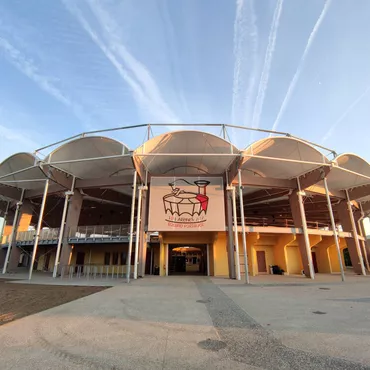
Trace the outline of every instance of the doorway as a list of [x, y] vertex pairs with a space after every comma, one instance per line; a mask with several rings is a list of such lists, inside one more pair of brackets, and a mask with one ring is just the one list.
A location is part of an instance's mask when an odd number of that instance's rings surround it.
[[208, 276], [208, 262], [207, 245], [180, 245], [170, 244], [168, 247], [168, 275], [193, 275]]
[[51, 256], [50, 255], [50, 250], [45, 256], [43, 269], [45, 270], [43, 271], [48, 271], [49, 269], [49, 265]]
[[257, 251], [257, 258], [258, 272], [264, 274], [262, 273], [267, 273], [266, 259], [265, 252], [266, 251]]
[[78, 266], [82, 265], [81, 269], [81, 272], [83, 272], [84, 263], [85, 257], [85, 253], [83, 252], [77, 252], [76, 259], [76, 266], [75, 268], [77, 273]]
[[317, 262], [316, 253], [314, 252], [312, 252], [312, 260], [315, 274], [316, 273], [320, 272], [318, 270], [318, 266]]

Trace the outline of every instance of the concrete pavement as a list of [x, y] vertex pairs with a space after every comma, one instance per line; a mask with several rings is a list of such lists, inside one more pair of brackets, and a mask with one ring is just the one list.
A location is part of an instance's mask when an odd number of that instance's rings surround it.
[[302, 280], [289, 284], [280, 284], [277, 280], [249, 286], [230, 280], [195, 277], [149, 277], [129, 284], [121, 284], [107, 290], [11, 323], [0, 328], [1, 357], [0, 369], [28, 369], [32, 367], [46, 369], [256, 369], [370, 369], [370, 325], [369, 314], [370, 302], [369, 279], [356, 280], [351, 284], [334, 282], [309, 284]]

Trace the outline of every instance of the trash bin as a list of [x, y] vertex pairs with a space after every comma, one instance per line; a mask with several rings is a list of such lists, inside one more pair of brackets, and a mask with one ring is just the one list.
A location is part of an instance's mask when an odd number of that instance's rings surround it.
[[159, 266], [155, 266], [154, 271], [154, 275], [159, 275]]

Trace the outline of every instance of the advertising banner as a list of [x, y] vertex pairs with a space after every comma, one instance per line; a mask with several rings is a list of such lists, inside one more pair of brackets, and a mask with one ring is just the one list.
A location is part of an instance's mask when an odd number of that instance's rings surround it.
[[149, 216], [148, 231], [225, 231], [225, 226], [224, 192], [223, 181], [221, 177], [152, 177], [150, 185]]

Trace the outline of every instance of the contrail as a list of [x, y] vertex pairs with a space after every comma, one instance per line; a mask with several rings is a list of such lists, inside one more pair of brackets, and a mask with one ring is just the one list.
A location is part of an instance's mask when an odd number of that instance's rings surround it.
[[76, 18], [82, 27], [116, 69], [121, 77], [131, 89], [137, 105], [143, 112], [149, 112], [154, 119], [166, 122], [177, 123], [181, 121], [170, 108], [164, 100], [154, 79], [148, 69], [129, 52], [123, 43], [120, 41], [118, 36], [115, 32], [117, 26], [106, 12], [100, 6], [97, 2], [87, 1], [90, 8], [100, 26], [106, 34], [107, 42], [95, 32], [74, 2], [69, 0], [62, 0], [68, 11]]
[[239, 92], [240, 88], [239, 83], [240, 83], [241, 63], [242, 56], [241, 55], [241, 45], [245, 37], [245, 28], [243, 22], [242, 14], [242, 10], [244, 5], [244, 0], [236, 0], [236, 12], [234, 24], [234, 53], [235, 61], [234, 68], [233, 87], [232, 110], [232, 123], [235, 124], [236, 118], [236, 105], [239, 99]]
[[6, 39], [0, 36], [0, 51], [2, 51], [7, 59], [22, 73], [30, 79], [41, 89], [52, 97], [72, 110], [72, 111], [77, 118], [88, 127], [90, 127], [90, 120], [81, 106], [74, 101], [61, 90], [53, 83], [53, 77], [44, 74], [39, 71], [39, 67], [35, 65], [32, 59], [28, 58], [18, 49]]
[[270, 30], [268, 46], [267, 46], [263, 68], [259, 84], [258, 92], [254, 108], [252, 122], [252, 127], [258, 128], [259, 126], [260, 118], [267, 88], [270, 72], [273, 55], [274, 54], [276, 41], [283, 5], [284, 0], [278, 0], [275, 9], [271, 26]]
[[256, 84], [256, 71], [258, 67], [258, 30], [256, 22], [256, 16], [253, 4], [253, 0], [236, 0], [236, 12], [234, 24], [234, 56], [235, 60], [234, 65], [233, 88], [231, 120], [233, 124], [237, 124], [242, 125], [247, 123], [251, 115], [252, 107], [251, 97]]
[[[251, 92], [253, 88], [255, 78], [254, 74], [257, 63], [258, 41], [258, 32], [256, 24], [256, 17], [253, 5], [252, 0], [248, 1], [250, 7], [246, 8], [246, 0], [236, 0], [236, 14], [234, 24], [234, 53], [235, 59], [233, 85], [232, 114], [232, 122], [236, 124], [238, 109], [244, 106], [244, 103], [248, 104]], [[244, 77], [249, 75], [249, 81], [246, 87]], [[244, 94], [242, 90], [246, 90]], [[242, 69], [248, 67], [248, 69]]]
[[289, 86], [288, 90], [282, 104], [276, 119], [273, 125], [272, 130], [276, 130], [285, 111], [287, 105], [291, 97], [293, 91], [302, 71], [305, 61], [311, 46], [320, 27], [324, 19], [332, 1], [333, 0], [327, 0], [321, 13], [309, 37], [298, 67]]
[[159, 14], [163, 22], [164, 30], [164, 40], [166, 45], [168, 49], [169, 55], [172, 55], [172, 60], [169, 61], [169, 65], [170, 71], [174, 85], [175, 90], [179, 96], [179, 100], [187, 118], [190, 119], [191, 115], [188, 104], [184, 94], [183, 83], [183, 79], [181, 74], [179, 73], [178, 69], [180, 65], [180, 59], [176, 42], [175, 28], [170, 16], [168, 6], [166, 2], [159, 1], [157, 4]]
[[362, 93], [362, 94], [355, 99], [349, 106], [335, 123], [330, 127], [328, 131], [324, 136], [321, 142], [322, 143], [324, 143], [333, 133], [338, 124], [342, 122], [355, 106], [367, 95], [370, 90], [370, 84]]

